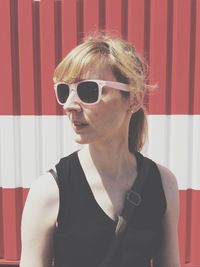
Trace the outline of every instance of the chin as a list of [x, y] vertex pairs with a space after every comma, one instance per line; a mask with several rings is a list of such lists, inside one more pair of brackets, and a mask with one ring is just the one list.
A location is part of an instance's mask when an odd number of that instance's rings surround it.
[[82, 140], [75, 140], [76, 143], [82, 145], [88, 144], [89, 143]]
[[83, 136], [75, 136], [74, 139], [74, 141], [78, 144], [82, 145], [95, 143], [97, 140], [93, 138], [93, 139], [88, 137], [88, 136], [84, 138]]
[[81, 136], [76, 136], [75, 135], [74, 140], [77, 144], [85, 145], [83, 144], [88, 144], [89, 142], [88, 138], [84, 138]]

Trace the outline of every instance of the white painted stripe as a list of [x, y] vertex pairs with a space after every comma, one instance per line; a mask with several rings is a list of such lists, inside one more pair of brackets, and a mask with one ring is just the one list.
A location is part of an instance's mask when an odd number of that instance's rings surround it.
[[150, 115], [148, 119], [149, 123], [149, 141], [144, 150], [147, 155], [151, 158], [157, 162], [164, 165], [170, 169], [176, 176], [178, 181], [179, 189], [200, 189], [200, 167], [199, 169], [200, 161], [200, 115]]
[[54, 166], [63, 155], [67, 155], [80, 148], [73, 140], [73, 132], [66, 117], [60, 116], [0, 116], [0, 187], [8, 188], [23, 187], [30, 187], [31, 183], [40, 175], [53, 166]]
[[[25, 187], [30, 187], [31, 184], [37, 177], [56, 164], [60, 158], [71, 153], [81, 147], [73, 141], [73, 132], [69, 124], [68, 119], [64, 116], [0, 116], [0, 187], [8, 188]], [[143, 150], [143, 153], [159, 163], [169, 168], [177, 177], [179, 188], [184, 190], [190, 188], [200, 190], [200, 170], [199, 166], [200, 162], [200, 115], [148, 115], [149, 127], [149, 136], [148, 141]]]

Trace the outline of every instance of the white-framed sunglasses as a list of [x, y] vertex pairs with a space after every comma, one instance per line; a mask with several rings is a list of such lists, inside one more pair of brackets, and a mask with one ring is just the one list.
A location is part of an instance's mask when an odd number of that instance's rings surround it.
[[54, 87], [56, 95], [57, 100], [60, 105], [64, 105], [66, 102], [70, 94], [70, 92], [74, 90], [80, 101], [81, 102], [88, 105], [92, 105], [96, 104], [100, 101], [103, 87], [106, 86], [119, 90], [127, 92], [129, 92], [129, 90], [128, 85], [123, 83], [111, 81], [97, 80], [83, 80], [76, 83], [71, 84], [63, 82], [59, 82], [55, 84], [54, 83]]

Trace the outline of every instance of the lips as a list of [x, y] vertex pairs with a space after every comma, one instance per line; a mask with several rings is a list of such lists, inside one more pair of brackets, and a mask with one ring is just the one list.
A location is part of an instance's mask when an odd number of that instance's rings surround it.
[[76, 126], [84, 126], [85, 125], [86, 126], [88, 124], [78, 121], [72, 121], [72, 123]]
[[81, 130], [87, 126], [88, 124], [78, 121], [72, 121], [72, 124], [73, 128], [76, 132]]

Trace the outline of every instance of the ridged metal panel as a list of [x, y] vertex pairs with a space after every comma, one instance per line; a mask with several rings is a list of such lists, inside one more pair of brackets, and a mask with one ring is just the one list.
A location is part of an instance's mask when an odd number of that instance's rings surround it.
[[198, 252], [200, 236], [199, 226], [200, 222], [198, 207], [200, 200], [199, 152], [200, 146], [199, 136], [200, 130], [200, 1], [196, 0], [59, 0], [44, 0], [40, 1], [26, 0], [5, 0], [0, 2], [0, 142], [0, 263], [7, 263], [18, 260], [20, 255], [20, 224], [22, 208], [27, 194], [28, 188], [33, 180], [62, 156], [78, 148], [76, 144], [72, 142], [72, 133], [67, 122], [63, 117], [61, 108], [57, 106], [52, 87], [52, 76], [55, 66], [66, 53], [78, 43], [89, 32], [105, 28], [110, 31], [121, 33], [123, 37], [132, 42], [140, 53], [145, 56], [150, 66], [150, 82], [158, 84], [158, 89], [150, 93], [147, 99], [149, 114], [149, 142], [144, 149], [145, 153], [170, 168], [178, 177], [181, 205], [179, 229], [179, 236], [182, 266], [200, 266], [200, 256]]

